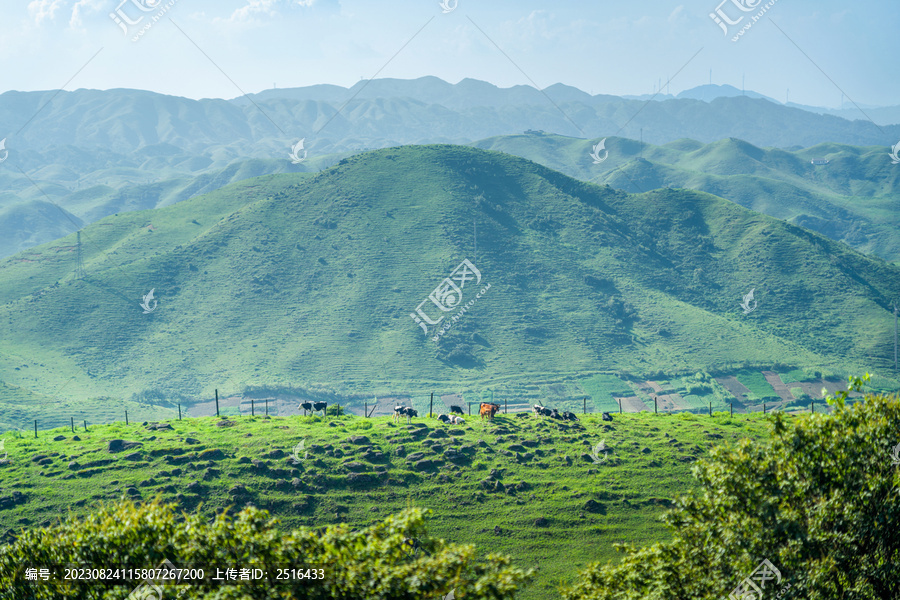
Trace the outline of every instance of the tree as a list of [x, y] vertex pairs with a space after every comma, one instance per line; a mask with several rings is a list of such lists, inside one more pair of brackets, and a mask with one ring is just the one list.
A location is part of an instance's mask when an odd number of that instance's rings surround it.
[[[757, 446], [744, 439], [739, 445], [714, 449], [710, 459], [699, 462], [693, 471], [700, 484], [699, 491], [682, 500], [664, 517], [673, 534], [673, 540], [641, 549], [630, 546], [616, 546], [626, 554], [619, 565], [591, 564], [564, 593], [565, 600], [696, 600], [725, 598], [767, 558], [784, 578], [773, 590], [774, 580], [764, 589], [763, 600], [797, 598], [812, 600], [895, 600], [900, 597], [900, 467], [893, 462], [891, 452], [900, 442], [900, 397], [868, 394], [861, 401], [847, 405], [848, 391], [827, 399], [834, 413], [794, 416], [776, 413], [769, 418], [774, 426], [770, 443]], [[850, 379], [849, 390], [860, 391], [868, 376]]]
[[[211, 524], [197, 514], [176, 516], [173, 506], [155, 501], [139, 506], [127, 500], [100, 508], [82, 522], [73, 517], [56, 526], [28, 531], [13, 544], [0, 548], [0, 600], [54, 599], [102, 600], [124, 598], [138, 587], [147, 593], [139, 598], [274, 600], [298, 599], [385, 600], [440, 598], [455, 589], [456, 596], [470, 600], [510, 600], [519, 586], [532, 574], [510, 566], [508, 558], [496, 555], [476, 557], [474, 547], [449, 544], [426, 537], [423, 510], [411, 509], [357, 532], [344, 525], [329, 526], [324, 532], [305, 528], [281, 535], [266, 512], [248, 507], [232, 518], [222, 513]], [[72, 564], [100, 569], [130, 566], [140, 569], [204, 567], [205, 579], [189, 585], [158, 581], [61, 581], [62, 571], [52, 581], [26, 581], [25, 568]], [[214, 568], [264, 569], [269, 577], [264, 581], [240, 581], [233, 585], [212, 580]], [[277, 580], [278, 569], [299, 569], [307, 574], [302, 579], [293, 574], [287, 579]]]

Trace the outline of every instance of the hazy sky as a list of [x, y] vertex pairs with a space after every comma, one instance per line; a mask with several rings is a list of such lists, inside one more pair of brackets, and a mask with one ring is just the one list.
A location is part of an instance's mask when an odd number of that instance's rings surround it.
[[[444, 0], [457, 8], [444, 14], [438, 0], [69, 0], [0, 0], [0, 92], [16, 90], [136, 88], [189, 97], [232, 97], [277, 86], [290, 87], [327, 83], [349, 86], [366, 77], [413, 78], [432, 74], [454, 83], [465, 77], [485, 80], [502, 87], [534, 82], [541, 88], [560, 82], [597, 94], [639, 94], [655, 92], [657, 82], [673, 75], [671, 94], [708, 82], [730, 85], [752, 89], [784, 102], [788, 88], [792, 102], [831, 107], [841, 104], [841, 88], [860, 105], [900, 105], [897, 32], [900, 28], [900, 2], [889, 0], [709, 0], [672, 1], [656, 0], [517, 0]], [[727, 36], [709, 15], [718, 8], [725, 19], [742, 22], [728, 27]], [[731, 38], [768, 4], [773, 4], [735, 43]], [[131, 40], [147, 24], [152, 24], [136, 42]], [[117, 11], [122, 28], [109, 16]], [[153, 16], [165, 12], [154, 24]]]

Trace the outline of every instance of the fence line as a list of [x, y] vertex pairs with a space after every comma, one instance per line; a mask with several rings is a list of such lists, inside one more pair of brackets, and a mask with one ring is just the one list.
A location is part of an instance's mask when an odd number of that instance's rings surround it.
[[[34, 435], [37, 439], [39, 430], [45, 431], [63, 428], [68, 428], [75, 434], [74, 416], [70, 416], [68, 424], [61, 417], [33, 419]], [[663, 411], [663, 415], [686, 413], [700, 415], [714, 416], [712, 402], [708, 402], [706, 407], [694, 407]], [[782, 401], [778, 407], [771, 407], [769, 403], [762, 401], [761, 410], [753, 411], [750, 406], [737, 414], [751, 414], [758, 413], [767, 414], [777, 411], [783, 412], [787, 404], [792, 404], [788, 401]], [[505, 397], [503, 403], [504, 414], [527, 412], [531, 412], [530, 406], [517, 402], [510, 405]], [[372, 405], [372, 412], [368, 411], [368, 404], [366, 400], [363, 407], [363, 417], [370, 419], [377, 405]], [[419, 416], [425, 417], [429, 414], [434, 418], [433, 405], [434, 392], [427, 399], [430, 412]], [[599, 414], [604, 411], [587, 412], [587, 397], [583, 397], [582, 405], [583, 415], [592, 414]], [[802, 411], [816, 414], [816, 399], [811, 398], [808, 409]], [[125, 426], [140, 422], [129, 418], [128, 410], [123, 410]], [[483, 401], [466, 401], [468, 414], [472, 416], [472, 405], [482, 405]], [[623, 411], [622, 398], [616, 398], [619, 406], [619, 414], [626, 412], [636, 413], [644, 412], [648, 409], [638, 411]], [[728, 404], [728, 415], [734, 417], [734, 401]], [[654, 395], [654, 414], [659, 415], [658, 398]], [[216, 416], [221, 416], [218, 403], [218, 394], [216, 389], [215, 393], [216, 407]], [[827, 404], [822, 399], [820, 412], [830, 412]], [[182, 420], [183, 415], [180, 403], [177, 403], [178, 421]], [[251, 417], [255, 416], [255, 401], [252, 397], [250, 401], [251, 407]], [[268, 417], [268, 398], [265, 398], [265, 412]], [[89, 431], [86, 418], [83, 422], [84, 431]], [[360, 416], [346, 408], [343, 413]], [[238, 415], [228, 415], [234, 417], [241, 417], [240, 406], [238, 406]], [[18, 430], [24, 433], [23, 429], [11, 423]], [[105, 423], [98, 422], [94, 424], [104, 424], [115, 423], [116, 421]], [[719, 410], [717, 414], [723, 414]], [[509, 412], [509, 408], [514, 409]], [[164, 421], [169, 419], [159, 419]], [[571, 404], [571, 401], [566, 403]]]

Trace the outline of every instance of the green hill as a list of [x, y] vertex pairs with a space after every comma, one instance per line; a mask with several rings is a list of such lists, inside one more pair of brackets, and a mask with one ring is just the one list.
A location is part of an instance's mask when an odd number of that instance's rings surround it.
[[[361, 403], [370, 397], [423, 397], [430, 393], [474, 395], [488, 389], [513, 402], [536, 399], [560, 386], [558, 397], [580, 408], [585, 381], [599, 373], [647, 375], [780, 364], [887, 375], [893, 359], [891, 296], [900, 286], [900, 270], [823, 237], [699, 191], [666, 189], [636, 195], [584, 183], [521, 158], [459, 146], [415, 146], [360, 154], [316, 175], [276, 175], [252, 179], [162, 209], [119, 213], [82, 229], [85, 276], [77, 279], [74, 235], [0, 261], [0, 382], [78, 403], [89, 398], [161, 397], [191, 402], [246, 385], [316, 389]], [[482, 280], [462, 290], [463, 305], [484, 293], [437, 343], [433, 326], [426, 335], [410, 316], [465, 258], [477, 266]], [[752, 288], [758, 308], [745, 315], [739, 304]], [[158, 306], [146, 315], [139, 304], [152, 288]]]
[[89, 431], [64, 429], [4, 438], [8, 459], [0, 460], [0, 535], [5, 543], [23, 529], [49, 525], [68, 514], [84, 515], [101, 502], [127, 496], [139, 502], [160, 495], [189, 512], [209, 516], [253, 504], [281, 518], [284, 529], [342, 522], [359, 528], [413, 505], [433, 510], [428, 533], [451, 542], [476, 544], [479, 553], [496, 552], [511, 555], [516, 566], [536, 568], [538, 577], [519, 597], [523, 600], [558, 597], [555, 590], [593, 560], [619, 560], [611, 544], [622, 542], [644, 544], [669, 537], [658, 519], [674, 497], [692, 490], [691, 465], [714, 445], [746, 438], [761, 440], [768, 437], [768, 426], [759, 413], [742, 417], [627, 414], [608, 424], [591, 414], [574, 423], [530, 416], [499, 415], [491, 425], [472, 419], [462, 427], [445, 427], [433, 419], [419, 418], [410, 426], [392, 423], [388, 418], [252, 417], [219, 420], [212, 418], [173, 420], [166, 424], [118, 424], [89, 427]]
[[[583, 180], [604, 184], [633, 193], [664, 187], [694, 189], [723, 197], [745, 207], [816, 231], [866, 253], [873, 253], [892, 261], [900, 261], [900, 238], [896, 234], [900, 221], [900, 169], [896, 169], [883, 146], [853, 146], [835, 143], [825, 143], [794, 151], [772, 148], [760, 148], [742, 140], [729, 138], [703, 145], [693, 140], [678, 140], [659, 146], [616, 137], [607, 138], [608, 159], [597, 165], [589, 156], [593, 140], [546, 135], [520, 135], [489, 138], [472, 145], [481, 148], [515, 154]], [[810, 164], [815, 157], [830, 160], [825, 166]]]

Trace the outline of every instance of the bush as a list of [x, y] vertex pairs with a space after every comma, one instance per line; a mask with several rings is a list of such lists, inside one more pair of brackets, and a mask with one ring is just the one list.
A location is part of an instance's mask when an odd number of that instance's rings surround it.
[[[618, 565], [590, 565], [571, 588], [564, 590], [566, 600], [639, 600], [676, 599], [719, 600], [727, 596], [766, 559], [780, 571], [783, 581], [765, 588], [763, 598], [776, 598], [780, 586], [783, 599], [833, 600], [900, 599], [900, 469], [890, 460], [900, 427], [900, 397], [867, 394], [863, 401], [847, 405], [847, 391], [828, 399], [833, 413], [789, 417], [779, 412], [772, 416], [773, 436], [767, 445], [745, 441], [736, 447], [715, 447], [710, 460], [701, 460], [695, 470], [701, 489], [691, 497], [682, 499], [664, 518], [672, 532], [672, 541], [644, 548], [616, 545], [626, 555]], [[866, 378], [850, 380], [850, 389], [859, 391]]]
[[[73, 517], [58, 526], [26, 531], [17, 542], [0, 548], [0, 600], [53, 599], [103, 600], [124, 598], [141, 584], [160, 591], [141, 598], [242, 599], [388, 600], [438, 598], [452, 591], [468, 600], [512, 599], [518, 587], [532, 574], [510, 566], [508, 558], [492, 554], [476, 558], [474, 546], [453, 545], [426, 537], [423, 511], [415, 508], [354, 533], [345, 525], [329, 526], [324, 532], [303, 528], [282, 536], [276, 529], [277, 522], [258, 509], [248, 507], [232, 518], [220, 514], [212, 524], [198, 515], [185, 515], [181, 521], [171, 506], [156, 501], [140, 506], [127, 500], [103, 507], [82, 522]], [[130, 567], [141, 569], [159, 568], [166, 559], [177, 568], [204, 567], [207, 577], [191, 585], [168, 582], [104, 582], [80, 580], [26, 581], [25, 567], [74, 564], [97, 568]], [[265, 569], [269, 578], [263, 582], [239, 581], [231, 585], [212, 580], [216, 568]], [[324, 578], [276, 580], [278, 568], [322, 569]], [[413, 554], [407, 540], [417, 539], [422, 550]]]

